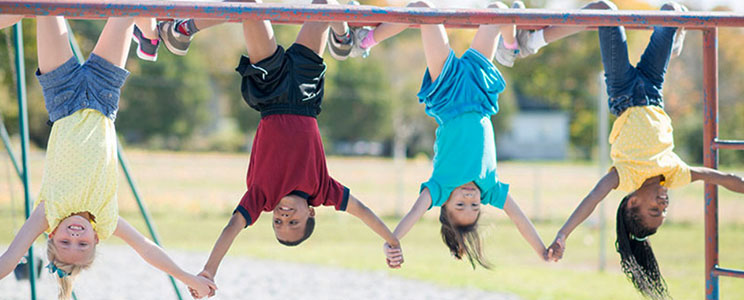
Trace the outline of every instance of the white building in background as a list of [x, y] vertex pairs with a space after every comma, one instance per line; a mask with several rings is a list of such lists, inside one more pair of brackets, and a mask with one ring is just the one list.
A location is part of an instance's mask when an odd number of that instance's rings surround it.
[[535, 160], [561, 160], [566, 158], [569, 145], [569, 116], [567, 112], [552, 110], [522, 110], [511, 116], [510, 129], [506, 132], [499, 132], [497, 139], [497, 159]]

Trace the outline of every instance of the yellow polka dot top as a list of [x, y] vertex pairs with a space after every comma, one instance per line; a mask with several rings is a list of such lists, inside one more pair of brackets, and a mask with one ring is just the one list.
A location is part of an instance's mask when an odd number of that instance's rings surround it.
[[638, 106], [628, 108], [614, 123], [609, 139], [611, 145], [611, 156], [613, 164], [619, 175], [619, 184], [617, 189], [626, 192], [632, 192], [638, 189], [646, 179], [660, 175], [665, 176], [665, 187], [673, 188], [689, 184], [691, 179], [689, 166], [674, 153], [673, 131], [671, 120], [661, 107], [653, 106]]
[[118, 220], [117, 189], [117, 142], [114, 122], [95, 109], [83, 109], [54, 122], [48, 143], [40, 195], [36, 201], [36, 206], [44, 200], [46, 217], [49, 224], [48, 233], [52, 232], [62, 220], [77, 212], [88, 212], [94, 216], [93, 227], [101, 240], [109, 238], [116, 228]]

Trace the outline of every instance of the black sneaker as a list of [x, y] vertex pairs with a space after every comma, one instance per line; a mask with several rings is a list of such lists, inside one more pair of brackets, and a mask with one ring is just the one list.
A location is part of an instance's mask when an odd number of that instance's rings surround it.
[[137, 51], [137, 56], [141, 59], [149, 61], [157, 61], [157, 53], [159, 45], [159, 39], [149, 39], [144, 36], [141, 31], [137, 26], [134, 26], [133, 36], [133, 40], [138, 44]]
[[160, 37], [163, 41], [166, 47], [171, 53], [182, 56], [186, 55], [191, 41], [191, 36], [184, 35], [177, 30], [178, 21], [166, 21], [158, 23], [158, 29]]

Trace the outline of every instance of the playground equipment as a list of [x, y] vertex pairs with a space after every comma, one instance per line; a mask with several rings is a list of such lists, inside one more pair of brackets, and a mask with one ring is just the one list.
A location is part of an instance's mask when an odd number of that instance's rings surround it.
[[[113, 16], [129, 16], [167, 18], [190, 18], [223, 19], [230, 21], [239, 21], [243, 19], [270, 20], [280, 23], [299, 24], [308, 20], [319, 21], [348, 21], [355, 25], [374, 24], [389, 22], [409, 24], [444, 24], [449, 27], [471, 28], [481, 24], [516, 24], [522, 26], [562, 25], [567, 26], [622, 26], [646, 28], [659, 25], [699, 30], [703, 31], [704, 139], [704, 166], [712, 168], [718, 168], [718, 149], [733, 149], [744, 150], [744, 141], [718, 139], [718, 27], [744, 27], [744, 15], [726, 12], [619, 11], [556, 11], [537, 9], [513, 10], [457, 9], [406, 8], [400, 7], [341, 6], [240, 3], [238, 2], [142, 1], [125, 0], [113, 2], [85, 0], [78, 1], [60, 0], [44, 0], [16, 1], [0, 0], [0, 14], [33, 15], [59, 15], [75, 19], [98, 19]], [[744, 277], [744, 271], [727, 269], [719, 266], [718, 239], [718, 200], [717, 185], [705, 184], [705, 273], [706, 299], [719, 299], [718, 280], [720, 276]], [[27, 153], [28, 129], [22, 65], [18, 68], [19, 113], [22, 156], [22, 169], [21, 176], [24, 183], [28, 217], [30, 206], [27, 167]], [[20, 26], [16, 25], [16, 63], [23, 64], [23, 53]], [[34, 281], [31, 275], [31, 298], [35, 299]], [[144, 217], [148, 219], [147, 214], [138, 198]], [[126, 165], [121, 158], [123, 170], [127, 170]], [[155, 242], [154, 230], [150, 227]], [[135, 192], [131, 178], [127, 175]], [[33, 262], [28, 265], [33, 270]], [[32, 257], [32, 248], [28, 257]]]

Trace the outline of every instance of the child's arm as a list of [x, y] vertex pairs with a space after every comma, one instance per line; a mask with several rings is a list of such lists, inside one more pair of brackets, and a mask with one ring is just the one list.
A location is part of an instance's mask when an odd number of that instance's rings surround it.
[[[199, 274], [201, 276], [213, 280], [216, 275], [217, 271], [222, 259], [223, 259], [237, 235], [245, 228], [247, 224], [245, 219], [240, 213], [234, 213], [231, 217], [228, 223], [217, 240], [203, 269]], [[210, 297], [215, 294], [210, 293]]]
[[418, 198], [411, 209], [401, 220], [394, 230], [394, 234], [398, 239], [402, 239], [410, 230], [413, 226], [424, 214], [429, 208], [432, 204], [432, 200], [431, 195], [427, 187], [423, 189]]
[[[393, 233], [398, 240], [402, 239], [410, 230], [413, 226], [423, 215], [429, 208], [432, 203], [431, 195], [427, 187], [420, 193], [419, 197], [411, 209], [403, 218], [396, 227]], [[386, 244], [383, 248], [387, 258], [388, 266], [392, 268], [399, 268], [403, 261], [402, 254], [399, 249], [395, 249]]]
[[505, 212], [516, 226], [520, 233], [536, 252], [541, 259], [547, 260], [547, 256], [545, 254], [546, 250], [545, 246], [537, 232], [533, 224], [520, 208], [510, 195], [507, 195], [506, 201], [504, 205], [504, 210]]
[[691, 167], [691, 181], [695, 181], [702, 180], [708, 183], [722, 186], [729, 190], [740, 193], [744, 193], [744, 180], [740, 177], [734, 174], [724, 173], [718, 170], [705, 167]]
[[360, 201], [352, 195], [350, 194], [346, 211], [360, 219], [369, 227], [389, 244], [392, 248], [400, 248], [400, 244], [398, 239], [374, 212], [367, 207]]
[[546, 254], [549, 260], [556, 261], [562, 258], [565, 247], [565, 241], [574, 229], [585, 220], [589, 217], [599, 202], [603, 200], [611, 190], [617, 188], [619, 182], [619, 178], [616, 169], [612, 168], [606, 175], [602, 177], [592, 190], [582, 201], [556, 235], [554, 242], [550, 245]]
[[23, 19], [23, 16], [17, 15], [0, 15], [0, 29], [2, 29], [13, 25], [17, 23]]
[[189, 274], [180, 268], [165, 252], [161, 247], [155, 244], [141, 234], [126, 221], [120, 217], [114, 235], [122, 239], [130, 246], [146, 261], [153, 266], [169, 274], [184, 283], [197, 292], [197, 297], [202, 297], [210, 294], [210, 290], [216, 290], [216, 285], [210, 280]]
[[8, 275], [16, 266], [27, 251], [31, 246], [38, 236], [42, 234], [49, 226], [45, 216], [44, 202], [41, 202], [29, 217], [14, 238], [8, 249], [0, 257], [0, 279], [1, 279]]

